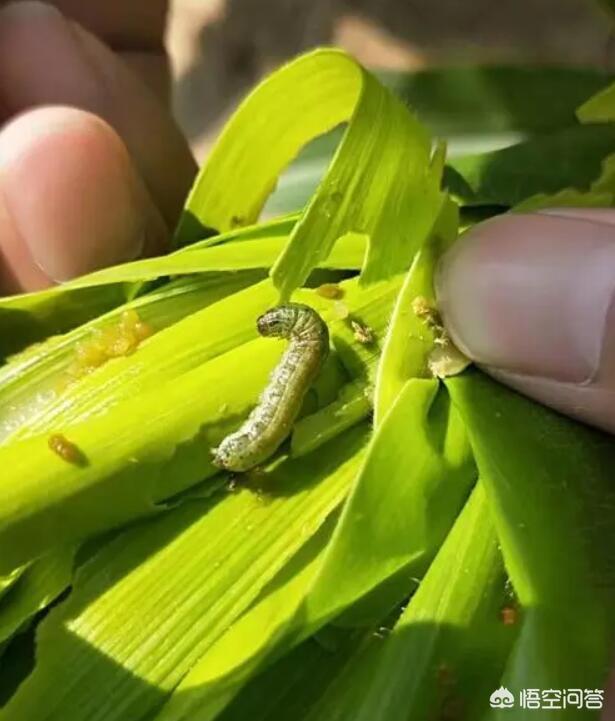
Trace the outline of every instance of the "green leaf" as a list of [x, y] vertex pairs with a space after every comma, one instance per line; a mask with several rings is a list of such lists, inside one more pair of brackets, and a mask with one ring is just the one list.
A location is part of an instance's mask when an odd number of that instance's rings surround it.
[[353, 60], [338, 50], [317, 50], [292, 61], [270, 76], [245, 99], [226, 126], [211, 152], [206, 165], [199, 174], [189, 195], [176, 235], [177, 244], [183, 245], [202, 238], [203, 228], [214, 228], [221, 232], [255, 222], [280, 173], [307, 141], [346, 120], [357, 92], [358, 67]]
[[371, 414], [372, 410], [372, 405], [369, 388], [365, 383], [356, 381], [347, 384], [340, 390], [335, 400], [314, 413], [298, 420], [294, 428], [291, 441], [291, 453], [295, 458], [308, 453]]
[[375, 421], [377, 425], [392, 405], [408, 379], [414, 377], [432, 377], [427, 368], [427, 357], [435, 345], [433, 335], [422, 320], [413, 311], [413, 301], [420, 296], [435, 304], [435, 294], [433, 286], [433, 276], [436, 263], [440, 254], [457, 236], [459, 217], [457, 206], [446, 198], [432, 235], [428, 241], [416, 255], [397, 300], [385, 342], [382, 357], [379, 364], [375, 398]]
[[[351, 231], [363, 232], [370, 240], [361, 279], [367, 283], [386, 278], [407, 268], [414, 254], [430, 231], [441, 203], [439, 190], [444, 151], [437, 153], [430, 163], [430, 142], [426, 133], [405, 107], [384, 89], [365, 71], [361, 70], [360, 79], [356, 78], [359, 68], [355, 67], [342, 83], [359, 82], [358, 94], [350, 122], [329, 169], [293, 231], [288, 245], [272, 270], [272, 277], [284, 298], [307, 277], [316, 262], [328, 254], [337, 238]], [[361, 157], [362, 174], [356, 174], [356, 162]]]
[[445, 393], [434, 400], [439, 385], [435, 380], [414, 380], [409, 382], [392, 410], [371, 441], [365, 462], [357, 476], [329, 546], [291, 577], [279, 582], [276, 589], [240, 619], [196, 665], [179, 686], [157, 721], [210, 721], [224, 708], [255, 671], [323, 625], [350, 605], [363, 597], [384, 581], [396, 576], [395, 582], [371, 602], [369, 613], [381, 618], [406, 595], [410, 577], [420, 574], [428, 565], [459, 511], [475, 477], [467, 442], [458, 418], [452, 413]]
[[[160, 389], [161, 385], [169, 385], [188, 372], [256, 337], [255, 318], [274, 302], [275, 293], [269, 281], [263, 281], [203, 307], [168, 327], [164, 328], [140, 345], [136, 352], [127, 356], [114, 358], [78, 380], [57, 388], [41, 407], [32, 407], [11, 439], [27, 437], [71, 426], [95, 415], [100, 416], [110, 407], [125, 400], [136, 399], [140, 393]], [[77, 336], [87, 338], [92, 329], [88, 328]], [[69, 349], [74, 353], [74, 345], [70, 338]]]
[[[217, 717], [221, 721], [244, 721], [248, 717], [253, 721], [274, 721], [278, 719], [302, 721], [319, 698], [325, 694], [327, 689], [336, 679], [370, 631], [344, 631], [328, 627], [326, 631], [326, 643], [322, 641], [324, 633], [309, 639], [281, 659], [263, 673], [253, 679], [233, 702]], [[192, 721], [203, 721], [208, 717], [200, 718], [196, 715], [191, 717]], [[166, 721], [163, 715], [155, 721]]]
[[370, 636], [325, 692], [314, 700], [314, 707], [302, 717], [306, 721], [405, 721], [409, 719], [437, 719], [451, 716], [461, 719], [476, 719], [486, 707], [491, 691], [496, 688], [514, 635], [513, 629], [502, 624], [499, 611], [503, 603], [505, 575], [487, 503], [479, 485], [466, 506], [412, 599], [391, 632]]
[[32, 564], [26, 569], [17, 581], [0, 600], [0, 642], [7, 639], [20, 629], [40, 610], [44, 608], [59, 596], [69, 584], [71, 579], [75, 552], [72, 547], [53, 551]]
[[577, 116], [579, 121], [586, 124], [597, 123], [607, 123], [615, 121], [615, 83], [604, 88], [583, 103], [577, 110]]
[[603, 159], [615, 151], [615, 126], [606, 124], [574, 127], [542, 137], [537, 137], [511, 147], [487, 153], [452, 159], [445, 173], [445, 182], [452, 195], [466, 204], [492, 204], [510, 207], [537, 193], [554, 193], [567, 187], [586, 188], [599, 176]]
[[367, 430], [365, 426], [352, 430], [307, 460], [286, 461], [267, 471], [259, 495], [247, 489], [202, 501], [194, 500], [145, 525], [129, 530], [107, 545], [79, 572], [70, 598], [51, 613], [40, 627], [36, 668], [4, 710], [3, 721], [35, 721], [53, 716], [69, 721], [103, 719], [132, 721], [154, 711], [211, 645], [245, 612], [272, 578], [315, 533], [342, 500], [360, 461]]
[[[48, 546], [69, 543], [143, 515], [158, 512], [156, 504], [217, 472], [211, 462], [211, 450], [253, 407], [283, 349], [269, 339], [255, 338], [254, 319], [273, 302], [274, 290], [268, 280], [209, 307], [156, 334], [133, 355], [111, 362], [63, 393], [23, 427], [23, 439], [14, 438], [0, 449], [0, 460], [8, 470], [0, 479], [2, 498], [0, 505], [0, 571], [9, 571], [21, 563], [43, 553]], [[378, 336], [386, 324], [400, 280], [396, 279], [362, 290], [351, 280], [345, 286], [345, 301], [357, 317], [366, 320]], [[342, 362], [354, 377], [369, 379], [378, 351], [358, 344], [346, 320], [331, 323], [331, 335]], [[85, 455], [86, 465], [68, 463], [49, 449], [49, 434], [61, 432]], [[317, 306], [327, 318], [333, 303], [306, 289], [299, 298]]]
[[34, 667], [34, 629], [30, 628], [27, 632], [21, 633], [13, 637], [11, 641], [0, 647], [0, 710]]
[[520, 212], [527, 213], [546, 208], [565, 207], [571, 208], [586, 207], [609, 207], [613, 205], [615, 201], [615, 197], [612, 193], [604, 192], [600, 193], [592, 191], [587, 192], [576, 190], [572, 188], [567, 188], [552, 194], [538, 194], [530, 197], [519, 203], [513, 208], [514, 212]]
[[121, 285], [105, 287], [102, 291], [96, 288], [87, 288], [75, 294], [62, 294], [45, 291], [39, 293], [0, 299], [0, 360], [6, 359], [9, 355], [21, 351], [29, 345], [45, 339], [52, 335], [67, 332], [75, 327], [109, 311], [128, 300], [125, 290]]
[[[167, 256], [146, 259], [105, 269], [76, 280], [62, 287], [62, 292], [73, 289], [119, 283], [129, 283], [154, 279], [165, 276], [175, 276], [198, 273], [214, 273], [244, 271], [269, 268], [284, 247], [287, 237], [283, 235], [243, 239], [239, 233], [231, 240], [221, 240], [223, 236], [214, 237], [211, 242], [200, 247], [195, 245]], [[348, 234], [321, 260], [320, 267], [335, 269], [360, 269], [366, 249], [365, 238], [359, 234]]]
[[418, 575], [426, 567], [452, 524], [476, 475], [464, 431], [458, 417], [451, 411], [446, 395], [438, 396], [438, 381], [415, 379], [408, 382], [372, 439], [365, 462], [346, 505], [318, 576], [305, 602], [305, 620], [328, 620], [402, 570], [409, 575]]
[[[308, 141], [346, 120], [350, 122], [329, 169], [306, 210], [293, 229], [290, 240], [271, 272], [283, 299], [304, 282], [312, 269], [328, 256], [337, 238], [353, 231], [370, 239], [363, 275], [365, 283], [382, 279], [404, 270], [433, 223], [439, 204], [439, 186], [442, 167], [441, 154], [430, 164], [431, 144], [427, 133], [402, 104], [349, 56], [337, 50], [318, 50], [294, 60], [266, 79], [241, 105], [225, 129], [191, 191], [177, 235], [180, 244], [194, 240], [195, 218], [201, 226], [225, 231], [236, 225], [254, 222], [282, 170]], [[356, 172], [357, 158], [361, 158], [361, 173]], [[376, 174], [380, 182], [372, 183]]]
[[263, 591], [252, 607], [212, 645], [184, 678], [156, 717], [154, 721], [178, 721], [188, 719], [192, 721], [208, 721], [219, 716], [246, 681], [259, 667], [263, 653], [269, 651], [279, 636], [281, 627], [290, 621], [303, 600], [322, 562], [323, 552], [330, 538], [333, 524], [329, 522], [288, 563]]
[[0, 599], [11, 589], [27, 569], [27, 564], [14, 569], [12, 571], [0, 576]]
[[[50, 451], [46, 434], [13, 443], [0, 449], [0, 456], [10, 470], [0, 480], [3, 498], [0, 507], [0, 545], [3, 549], [0, 568], [8, 570], [41, 553], [50, 545], [72, 541], [155, 510], [155, 503], [214, 473], [209, 451], [251, 407], [265, 383], [270, 369], [279, 356], [280, 349], [273, 344], [255, 341], [235, 349], [232, 359], [222, 356], [176, 379], [165, 391], [163, 404], [160, 389], [153, 389], [115, 406], [110, 413], [71, 426], [68, 437], [85, 455], [88, 464], [82, 467], [68, 463]], [[242, 384], [234, 384], [229, 373], [241, 373]], [[252, 363], [256, 353], [260, 359], [258, 364]]]
[[[447, 386], [466, 423], [481, 478], [488, 493], [507, 568], [521, 603], [529, 610], [523, 635], [508, 677], [508, 687], [517, 692], [524, 688], [574, 688], [583, 687], [603, 688], [611, 656], [611, 642], [615, 613], [615, 578], [611, 552], [615, 541], [615, 491], [612, 480], [615, 449], [611, 438], [538, 405], [475, 372], [447, 380]], [[524, 718], [522, 710], [518, 710], [514, 718]]]
[[[552, 132], [575, 125], [575, 110], [586, 98], [608, 84], [611, 75], [594, 69], [489, 65], [491, 66], [431, 68], [410, 73], [383, 72], [376, 75], [384, 84], [395, 92], [435, 136], [446, 138], [450, 157], [490, 151], [519, 142], [534, 134]], [[297, 210], [305, 206], [316, 189], [332, 157], [341, 137], [341, 130], [337, 129], [311, 142], [300, 154], [280, 179], [276, 189], [267, 202], [264, 212], [269, 216]]]
[[[229, 285], [236, 284], [254, 282], [262, 277], [262, 271], [256, 272], [255, 268], [267, 269], [273, 258], [257, 260], [253, 251], [240, 249], [238, 261], [233, 261], [233, 248], [238, 240], [264, 240], [271, 254], [276, 238], [280, 243], [287, 237], [296, 221], [289, 219], [247, 228], [210, 238], [192, 247], [199, 253], [190, 259], [191, 248], [181, 250], [171, 255], [138, 261], [104, 269], [42, 291], [0, 299], [0, 354], [14, 353], [33, 343], [53, 335], [66, 332], [130, 300], [141, 287], [140, 283], [175, 274], [212, 273], [209, 278], [176, 282], [167, 292], [179, 290], [184, 283], [189, 289], [193, 284]], [[232, 243], [230, 248], [209, 254], [201, 252], [214, 246]], [[239, 277], [233, 278], [219, 274], [225, 270], [240, 271]], [[242, 270], [239, 261], [246, 259], [253, 270]]]
[[221, 275], [196, 277], [175, 282], [115, 309], [104, 315], [77, 328], [63, 336], [55, 336], [28, 349], [12, 359], [0, 368], [0, 441], [4, 442], [6, 438], [27, 424], [31, 432], [35, 430], [33, 419], [42, 414], [52, 414], [57, 400], [64, 401], [70, 396], [69, 388], [76, 380], [70, 374], [70, 367], [77, 360], [76, 349], [79, 343], [86, 342], [93, 337], [93, 333], [118, 324], [124, 311], [135, 310], [143, 322], [147, 323], [155, 334], [193, 313], [202, 309], [258, 280], [259, 276], [252, 273], [238, 273]]
[[537, 194], [522, 201], [512, 209], [516, 212], [530, 212], [544, 208], [557, 207], [610, 207], [615, 205], [615, 154], [607, 156], [602, 162], [600, 175], [591, 183], [589, 190], [579, 190], [575, 188], [566, 188], [553, 194]]
[[591, 192], [597, 195], [602, 194], [610, 194], [611, 196], [615, 195], [615, 153], [606, 157], [603, 161], [600, 175], [595, 179], [591, 186]]
[[507, 66], [498, 65], [464, 66], [455, 67], [436, 67], [409, 73], [384, 73], [381, 79], [413, 108], [418, 117], [435, 133], [448, 139], [451, 147], [455, 147], [456, 139], [465, 136], [474, 136], [482, 139], [496, 133], [519, 131], [530, 134], [551, 132], [575, 124], [575, 110], [587, 97], [601, 90], [609, 83], [612, 75], [599, 69], [567, 67], [534, 67], [525, 65]]

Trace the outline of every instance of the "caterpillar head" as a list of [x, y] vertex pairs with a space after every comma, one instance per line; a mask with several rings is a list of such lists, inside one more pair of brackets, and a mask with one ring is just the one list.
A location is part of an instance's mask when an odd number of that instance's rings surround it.
[[212, 461], [215, 466], [222, 469], [228, 469], [229, 461], [231, 457], [231, 447], [223, 442], [218, 447], [210, 449], [210, 452], [212, 456]]
[[250, 438], [241, 430], [225, 438], [218, 447], [211, 449], [212, 459], [214, 466], [228, 471], [239, 472], [245, 472], [254, 465], [247, 451], [247, 442]]
[[276, 307], [268, 310], [257, 319], [257, 330], [261, 336], [284, 336], [288, 332], [289, 324], [289, 314], [281, 307]]

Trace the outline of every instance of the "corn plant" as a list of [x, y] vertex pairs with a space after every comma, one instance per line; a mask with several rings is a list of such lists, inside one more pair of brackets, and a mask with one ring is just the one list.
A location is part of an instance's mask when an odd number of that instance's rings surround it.
[[[405, 79], [373, 76], [340, 50], [317, 50], [280, 68], [255, 89], [230, 119], [186, 201], [171, 255], [110, 268], [37, 294], [0, 299], [0, 572], [0, 718], [4, 721], [398, 721], [528, 718], [524, 709], [493, 710], [488, 701], [494, 689], [603, 689], [608, 675], [615, 618], [615, 445], [610, 438], [507, 390], [475, 368], [433, 374], [438, 327], [417, 310], [417, 302], [436, 312], [432, 272], [461, 229], [495, 213], [549, 205], [614, 205], [615, 95], [604, 76], [591, 72], [513, 69], [432, 71]], [[285, 445], [262, 467], [235, 477], [214, 467], [211, 451], [252, 409], [284, 347], [256, 334], [255, 319], [268, 308], [291, 299], [314, 307], [330, 327], [331, 352]], [[568, 708], [557, 719], [594, 718], [595, 710]], [[477, 152], [462, 152], [472, 139]]]

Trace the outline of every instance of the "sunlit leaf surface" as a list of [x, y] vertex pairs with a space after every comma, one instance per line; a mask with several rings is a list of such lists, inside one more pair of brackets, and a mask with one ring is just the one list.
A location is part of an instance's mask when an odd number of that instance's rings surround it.
[[[430, 377], [428, 359], [438, 338], [414, 309], [415, 300], [434, 306], [433, 278], [439, 257], [462, 229], [509, 208], [523, 212], [551, 205], [613, 206], [615, 145], [610, 78], [597, 72], [566, 69], [450, 68], [378, 79], [341, 51], [320, 49], [283, 66], [256, 88], [228, 123], [188, 197], [172, 254], [106, 269], [39, 293], [0, 300], [0, 647], [0, 719], [8, 721], [471, 721], [490, 718], [489, 697], [494, 688], [603, 688], [607, 679], [615, 614], [615, 526], [614, 447], [611, 439], [525, 400], [473, 369], [443, 382]], [[261, 312], [287, 298], [313, 306], [328, 324], [332, 349], [285, 444], [261, 467], [235, 478], [214, 468], [210, 451], [248, 416], [285, 346], [258, 335], [255, 323]], [[127, 346], [111, 346], [129, 321], [147, 332]], [[556, 718], [595, 719], [593, 710], [574, 710]], [[524, 709], [503, 710], [507, 718], [525, 720]]]

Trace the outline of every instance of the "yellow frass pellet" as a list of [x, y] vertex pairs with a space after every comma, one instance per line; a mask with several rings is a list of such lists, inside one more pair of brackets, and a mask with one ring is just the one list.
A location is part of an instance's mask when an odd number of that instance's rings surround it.
[[344, 289], [338, 285], [334, 283], [325, 283], [316, 288], [316, 293], [322, 297], [333, 300], [342, 298], [344, 295]]
[[66, 371], [69, 380], [76, 380], [92, 372], [106, 363], [111, 359], [130, 355], [135, 352], [141, 343], [153, 333], [151, 326], [144, 322], [133, 308], [123, 312], [120, 318], [115, 324], [102, 328], [96, 328], [91, 332], [90, 337], [76, 344], [74, 359]]

